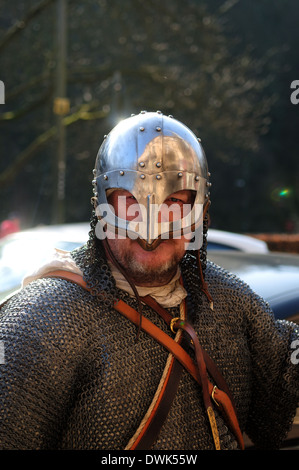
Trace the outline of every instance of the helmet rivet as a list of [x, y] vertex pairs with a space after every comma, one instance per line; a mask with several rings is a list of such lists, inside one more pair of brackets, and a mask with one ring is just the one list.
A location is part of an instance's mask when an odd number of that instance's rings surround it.
[[159, 127], [156, 127], [156, 131], [159, 132], [161, 131], [161, 127], [157, 126]]
[[159, 114], [162, 114], [160, 110], [157, 110], [158, 115]]
[[92, 181], [92, 185], [96, 185], [96, 179], [93, 179]]
[[196, 139], [199, 141], [197, 142], [201, 142], [201, 138]]
[[119, 172], [122, 177], [124, 175], [124, 171], [122, 170]]
[[143, 174], [141, 175], [140, 176], [141, 179], [145, 179], [145, 175]]
[[105, 136], [102, 138], [106, 139], [107, 137], [107, 135], [103, 135]]
[[208, 173], [208, 177], [211, 177], [211, 173], [209, 171]]
[[139, 163], [140, 167], [144, 167], [145, 165], [145, 163], [143, 162], [141, 162]]
[[178, 177], [182, 177], [183, 175], [182, 171], [181, 173], [180, 171], [178, 174]]
[[167, 117], [172, 118], [173, 118], [173, 115], [170, 115]]
[[146, 112], [147, 111], [143, 110], [139, 113], [142, 114], [146, 114]]
[[145, 130], [144, 127], [140, 127], [139, 129], [140, 131], [144, 131]]
[[206, 185], [209, 187], [213, 186], [211, 185], [213, 184], [207, 181]]
[[93, 169], [93, 174], [96, 175], [97, 170], [95, 169]]
[[161, 163], [159, 162], [157, 162], [156, 165], [159, 169], [161, 167]]
[[156, 175], [156, 179], [159, 180], [161, 179], [161, 175]]
[[195, 179], [197, 181], [199, 181], [199, 176], [196, 176]]
[[106, 175], [104, 175], [104, 180], [108, 180], [108, 176]]

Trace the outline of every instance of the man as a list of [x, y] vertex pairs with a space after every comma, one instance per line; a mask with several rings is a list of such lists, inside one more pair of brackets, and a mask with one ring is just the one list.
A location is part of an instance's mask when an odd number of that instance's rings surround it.
[[268, 305], [237, 278], [207, 260], [207, 221], [210, 198], [210, 185], [206, 158], [200, 142], [188, 128], [175, 119], [156, 113], [142, 112], [119, 123], [105, 139], [99, 151], [94, 171], [93, 210], [89, 243], [69, 254], [58, 251], [52, 261], [25, 280], [23, 289], [2, 306], [0, 336], [5, 348], [5, 363], [1, 365], [0, 398], [0, 446], [4, 449], [88, 449], [122, 450], [127, 449], [180, 450], [243, 449], [242, 433], [246, 432], [257, 446], [264, 448], [279, 448], [291, 424], [298, 404], [298, 368], [291, 360], [291, 344], [299, 335], [295, 325], [287, 322], [276, 322]]

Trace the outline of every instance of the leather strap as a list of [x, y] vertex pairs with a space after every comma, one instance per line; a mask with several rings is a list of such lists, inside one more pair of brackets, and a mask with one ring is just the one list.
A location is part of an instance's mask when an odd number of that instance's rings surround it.
[[[203, 358], [209, 372], [218, 386], [212, 388], [212, 384], [208, 384], [209, 392], [214, 402], [220, 410], [222, 414], [226, 419], [227, 423], [237, 439], [241, 449], [244, 449], [244, 445], [243, 436], [238, 424], [236, 408], [235, 407], [233, 398], [225, 380], [222, 375], [219, 369], [215, 363], [206, 352], [203, 348], [202, 350]], [[172, 322], [173, 318], [169, 312], [159, 304], [150, 295], [140, 298], [160, 315], [169, 326]], [[197, 336], [192, 327], [188, 332], [192, 338], [193, 343], [194, 345], [194, 335]]]
[[[193, 361], [186, 351], [169, 336], [161, 330], [156, 325], [149, 321], [146, 317], [142, 316], [141, 325], [141, 330], [148, 333], [157, 340], [160, 344], [171, 352], [199, 384], [202, 388], [201, 376], [198, 369]], [[240, 429], [235, 411], [230, 399], [226, 393], [213, 385], [208, 379], [207, 381], [207, 385], [209, 397], [211, 397], [218, 408], [223, 414], [226, 420], [237, 440], [241, 449], [244, 450], [244, 443], [242, 433]], [[121, 313], [127, 318], [132, 321], [135, 325], [139, 325], [139, 313], [121, 300], [119, 300], [114, 303], [114, 308]], [[209, 414], [211, 410], [207, 410], [214, 438], [216, 438], [215, 447], [218, 448], [217, 437], [214, 433], [215, 431], [214, 427], [215, 425], [214, 417]]]
[[[174, 356], [170, 353], [160, 382], [156, 393], [153, 399], [148, 411], [134, 435], [126, 446], [125, 450], [149, 450], [155, 441], [162, 426], [165, 421], [178, 388], [180, 379], [183, 371], [183, 367], [180, 362], [176, 360]], [[81, 275], [70, 271], [60, 270], [56, 270], [45, 275], [42, 277], [60, 278], [78, 284], [86, 290], [90, 290]], [[176, 339], [179, 344], [181, 338], [181, 334], [178, 334]], [[138, 328], [140, 325], [140, 317], [138, 313]]]
[[160, 315], [163, 317], [167, 324], [171, 325], [171, 329], [178, 328], [187, 332], [192, 340], [194, 346], [197, 366], [200, 375], [204, 404], [209, 421], [215, 445], [216, 450], [220, 450], [220, 441], [214, 411], [212, 406], [211, 399], [209, 392], [208, 379], [206, 365], [203, 354], [203, 350], [199, 342], [197, 335], [192, 327], [185, 319], [179, 318], [171, 318], [168, 312], [151, 298], [145, 299], [145, 301], [151, 304], [154, 309], [159, 311]]
[[82, 275], [75, 273], [71, 271], [61, 270], [57, 270], [50, 272], [40, 277], [44, 278], [48, 278], [46, 277], [54, 278], [58, 278], [66, 280], [74, 283], [79, 285], [86, 290], [90, 291], [90, 290], [87, 284], [83, 278]]
[[170, 354], [165, 368], [166, 376], [162, 376], [157, 392], [153, 400], [153, 402], [139, 427], [129, 442], [125, 449], [126, 450], [150, 450], [156, 439], [166, 419], [177, 391], [183, 370], [182, 365]]
[[[170, 353], [166, 362], [166, 365], [156, 392], [151, 404], [144, 418], [133, 436], [124, 450], [147, 450], [151, 449], [158, 436], [161, 429], [166, 419], [178, 389], [179, 384], [183, 370], [183, 367], [179, 361]], [[179, 330], [173, 340], [179, 343], [182, 341], [182, 331]], [[181, 310], [181, 317], [185, 319], [185, 304]], [[139, 318], [139, 326], [141, 326], [140, 321], [140, 315]]]
[[[203, 357], [207, 367], [208, 371], [218, 385], [218, 387], [226, 393], [230, 399], [235, 410], [234, 401], [230, 391], [225, 380], [222, 375], [219, 369], [215, 363], [206, 352], [203, 348], [202, 350]], [[163, 318], [166, 323], [170, 326], [173, 319], [172, 315], [164, 308], [159, 304], [153, 298], [149, 296], [141, 297], [144, 302], [152, 308]]]
[[[208, 364], [208, 368], [216, 383], [220, 383], [223, 385], [224, 380], [218, 370], [214, 365], [209, 357], [200, 346], [197, 336], [188, 323], [179, 319], [175, 324], [176, 328], [182, 328], [190, 334], [195, 345], [198, 367], [195, 364], [184, 348], [154, 324], [147, 319], [121, 300], [114, 302], [114, 308], [132, 322], [153, 337], [174, 356], [199, 384], [203, 389], [204, 400], [214, 439], [216, 450], [220, 449], [219, 438], [213, 410], [211, 403], [211, 398], [219, 409], [223, 412], [225, 418], [232, 431], [235, 435], [241, 449], [244, 449], [243, 437], [238, 422], [234, 406], [231, 399], [229, 398], [229, 394], [213, 385], [207, 378], [203, 381], [203, 377], [206, 377], [206, 361]], [[78, 284], [85, 289], [90, 290], [81, 275], [75, 273], [62, 270], [58, 270], [47, 274], [43, 277], [58, 277]], [[169, 321], [164, 310], [163, 314], [166, 320]], [[223, 387], [227, 390], [226, 383]], [[154, 429], [155, 420], [152, 425]], [[162, 312], [162, 306], [159, 310]]]

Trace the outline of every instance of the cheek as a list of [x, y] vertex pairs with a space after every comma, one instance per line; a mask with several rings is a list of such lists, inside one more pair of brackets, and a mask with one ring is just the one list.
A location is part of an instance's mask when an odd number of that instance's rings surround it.
[[186, 238], [182, 236], [180, 239], [176, 239], [172, 240], [175, 242], [175, 248], [178, 252], [183, 253], [185, 252], [188, 246], [189, 242]]
[[141, 221], [142, 219], [142, 215], [140, 206], [135, 202], [125, 201], [120, 203], [119, 203], [115, 209], [115, 214], [120, 218], [129, 221]]
[[162, 242], [157, 248], [157, 253], [162, 257], [168, 257], [170, 258], [174, 256], [177, 257], [182, 257], [184, 254], [186, 250], [188, 245], [188, 241], [183, 237], [179, 239], [175, 239], [163, 240]]
[[183, 216], [183, 212], [182, 207], [178, 204], [166, 205], [168, 204], [163, 204], [159, 213], [158, 217], [158, 221], [159, 223], [163, 222], [167, 222], [170, 223], [174, 221], [180, 220]]
[[131, 240], [126, 238], [126, 239], [117, 238], [117, 234], [113, 239], [107, 239], [107, 241], [114, 256], [121, 264], [123, 264], [128, 254], [128, 253], [132, 253], [134, 250], [131, 243]]

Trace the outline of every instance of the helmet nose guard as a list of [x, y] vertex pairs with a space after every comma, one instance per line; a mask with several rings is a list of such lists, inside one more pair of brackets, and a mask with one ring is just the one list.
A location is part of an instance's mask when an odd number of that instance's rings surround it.
[[[209, 176], [206, 156], [199, 140], [189, 128], [177, 120], [160, 112], [143, 112], [123, 120], [116, 126], [112, 130], [104, 140], [99, 150], [93, 172], [94, 200], [97, 207], [97, 215], [103, 227], [109, 227], [111, 232], [125, 234], [137, 240], [145, 250], [152, 250], [164, 239], [173, 237], [192, 232], [201, 225], [203, 208], [209, 200]], [[148, 201], [154, 202], [157, 211], [169, 195], [181, 190], [189, 190], [195, 192], [195, 199], [192, 209], [189, 214], [178, 221], [159, 224], [149, 209]], [[132, 222], [116, 216], [107, 199], [107, 190], [115, 188], [124, 189], [134, 196], [138, 204], [145, 209], [146, 216], [143, 224], [135, 224], [132, 230]]]

